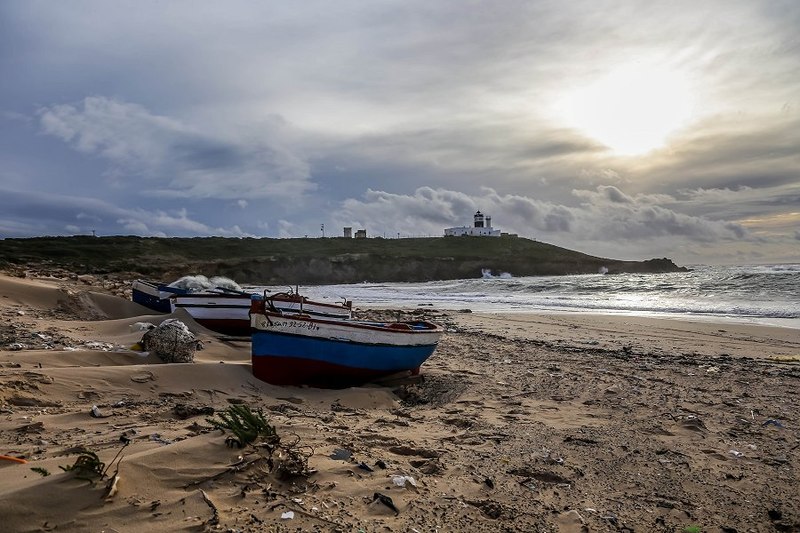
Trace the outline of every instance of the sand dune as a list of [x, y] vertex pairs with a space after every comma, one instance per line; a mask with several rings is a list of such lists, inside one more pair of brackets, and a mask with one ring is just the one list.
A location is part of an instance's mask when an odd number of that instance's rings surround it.
[[[218, 337], [179, 314], [204, 345], [191, 364], [165, 364], [156, 356], [129, 349], [142, 338], [139, 322], [159, 323], [165, 319], [127, 301], [58, 280], [37, 281], [0, 277], [0, 454], [27, 460], [25, 464], [0, 459], [0, 513], [3, 531], [488, 531], [680, 531], [697, 525], [702, 531], [799, 530], [800, 498], [797, 494], [800, 331], [786, 329], [603, 316], [447, 314], [425, 311], [449, 328], [434, 356], [423, 366], [421, 381], [338, 390], [275, 387], [254, 379], [249, 367], [249, 342]], [[306, 451], [313, 476], [279, 480], [251, 450], [228, 447], [225, 435], [209, 426], [206, 417], [238, 403], [263, 409], [282, 437]], [[73, 464], [80, 449], [92, 450], [110, 468], [94, 485], [59, 468]], [[107, 483], [118, 470], [117, 493], [107, 498]], [[390, 498], [396, 512], [375, 494]]]

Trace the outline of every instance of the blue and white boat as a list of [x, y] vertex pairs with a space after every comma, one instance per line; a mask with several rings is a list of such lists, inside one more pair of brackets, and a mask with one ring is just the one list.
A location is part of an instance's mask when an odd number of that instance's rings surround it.
[[248, 315], [252, 300], [266, 301], [268, 309], [285, 312], [300, 312], [336, 320], [352, 318], [351, 302], [343, 302], [338, 304], [312, 301], [296, 293], [278, 293], [270, 295], [218, 287], [196, 291], [145, 280], [136, 280], [132, 287], [132, 300], [158, 312], [169, 313], [181, 308], [189, 313], [196, 322], [211, 330], [228, 335], [243, 336], [250, 336], [250, 320]]
[[167, 284], [146, 280], [139, 279], [132, 282], [132, 291], [131, 298], [134, 302], [161, 313], [170, 313], [174, 311], [173, 302], [173, 298], [178, 294], [187, 294], [189, 291], [185, 289], [171, 286]]
[[256, 378], [275, 385], [306, 385], [324, 388], [340, 388], [362, 384], [379, 378], [398, 374], [415, 375], [419, 373], [420, 366], [432, 355], [444, 330], [441, 326], [426, 321], [394, 322], [387, 323], [352, 320], [332, 320], [304, 314], [271, 311], [262, 301], [253, 301], [250, 313], [252, 344], [252, 369]]

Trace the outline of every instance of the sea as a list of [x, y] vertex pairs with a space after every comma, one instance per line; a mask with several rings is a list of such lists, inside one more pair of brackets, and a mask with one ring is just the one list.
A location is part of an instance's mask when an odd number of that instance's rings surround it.
[[688, 272], [653, 274], [604, 274], [521, 277], [508, 273], [484, 271], [474, 279], [467, 279], [413, 283], [362, 283], [300, 287], [301, 292], [313, 299], [336, 300], [351, 300], [356, 307], [406, 308], [427, 307], [445, 310], [470, 310], [476, 312], [525, 312], [610, 314], [760, 324], [800, 329], [800, 264], [773, 264], [775, 265], [721, 266], [693, 265]]

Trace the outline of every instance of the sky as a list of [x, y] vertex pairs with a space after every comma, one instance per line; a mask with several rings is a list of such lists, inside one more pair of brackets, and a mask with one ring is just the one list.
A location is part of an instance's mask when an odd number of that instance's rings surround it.
[[795, 0], [568, 0], [422, 0], [201, 1], [5, 0], [0, 3], [0, 238], [76, 234], [164, 236], [301, 237], [341, 236], [344, 226], [366, 230], [370, 237], [442, 236], [445, 227], [470, 225], [477, 209], [491, 216], [496, 229], [602, 257], [638, 260], [667, 256], [680, 265], [800, 262], [800, 3]]

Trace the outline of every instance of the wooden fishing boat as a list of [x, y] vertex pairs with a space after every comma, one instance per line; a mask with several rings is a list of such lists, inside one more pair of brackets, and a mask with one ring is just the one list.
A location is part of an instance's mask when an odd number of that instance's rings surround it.
[[300, 312], [336, 320], [352, 318], [352, 311], [350, 301], [337, 304], [313, 301], [296, 293], [284, 293], [266, 294], [218, 288], [196, 292], [144, 280], [136, 280], [132, 288], [132, 300], [158, 312], [170, 313], [178, 309], [184, 309], [200, 324], [211, 330], [229, 335], [250, 336], [250, 320], [248, 315], [252, 300], [265, 301], [270, 309], [287, 312]]
[[188, 293], [187, 290], [152, 281], [139, 279], [132, 282], [132, 293], [131, 298], [134, 302], [161, 313], [170, 313], [174, 310], [171, 298], [178, 294]]
[[274, 311], [263, 301], [253, 301], [250, 313], [252, 344], [252, 366], [254, 376], [269, 383], [279, 385], [307, 385], [325, 388], [339, 388], [366, 383], [378, 378], [400, 373], [417, 374], [421, 366], [433, 353], [444, 330], [441, 326], [426, 321], [397, 322], [389, 323], [352, 320], [332, 320], [303, 314]]

